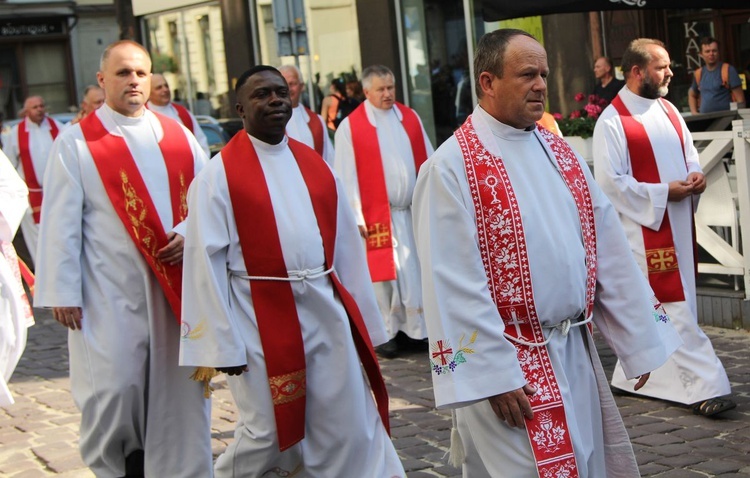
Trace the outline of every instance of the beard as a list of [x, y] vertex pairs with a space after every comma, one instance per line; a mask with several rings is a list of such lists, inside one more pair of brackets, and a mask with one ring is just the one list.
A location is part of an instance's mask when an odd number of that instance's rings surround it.
[[657, 99], [666, 96], [668, 93], [668, 77], [661, 84], [657, 84], [652, 80], [650, 76], [645, 76], [641, 86], [640, 96], [651, 99]]

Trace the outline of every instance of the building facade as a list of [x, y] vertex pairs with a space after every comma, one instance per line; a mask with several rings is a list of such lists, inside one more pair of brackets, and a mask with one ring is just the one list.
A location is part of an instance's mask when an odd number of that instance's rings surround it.
[[11, 119], [18, 116], [26, 96], [39, 95], [44, 97], [50, 112], [59, 113], [74, 110], [80, 102], [82, 91], [87, 84], [96, 84], [96, 74], [101, 53], [108, 43], [117, 39], [118, 32], [112, 0], [47, 1], [41, 2], [10, 0], [0, 4], [0, 110], [5, 118]]
[[[398, 98], [418, 110], [435, 145], [446, 139], [471, 111], [476, 102], [472, 61], [474, 44], [484, 33], [502, 27], [517, 27], [532, 32], [545, 46], [550, 57], [549, 109], [566, 114], [581, 106], [574, 101], [574, 94], [592, 92], [595, 82], [592, 69], [595, 58], [601, 55], [611, 56], [617, 65], [629, 40], [643, 35], [664, 40], [672, 56], [674, 75], [669, 99], [682, 108], [687, 108], [687, 92], [694, 70], [700, 63], [697, 37], [709, 34], [720, 39], [723, 58], [738, 67], [741, 72], [750, 68], [750, 10], [633, 10], [559, 14], [496, 22], [484, 22], [482, 15], [483, 0], [266, 0], [228, 1], [133, 0], [134, 12], [141, 19], [144, 41], [159, 63], [171, 68], [170, 80], [184, 102], [192, 106], [201, 96], [210, 100], [212, 112], [220, 116], [233, 115], [233, 87], [237, 77], [251, 65], [262, 63], [272, 65], [297, 64], [305, 77], [310, 105], [318, 105], [333, 78], [359, 76], [364, 66], [383, 63], [396, 74]], [[288, 8], [296, 22], [296, 28], [306, 41], [297, 43], [298, 56], [280, 56], [278, 31], [289, 27], [275, 23], [274, 9]]]

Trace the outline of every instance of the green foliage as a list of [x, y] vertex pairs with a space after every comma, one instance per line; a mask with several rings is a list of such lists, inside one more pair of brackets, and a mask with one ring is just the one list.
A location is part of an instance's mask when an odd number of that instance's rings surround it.
[[596, 118], [589, 116], [584, 117], [572, 118], [565, 118], [557, 120], [558, 125], [563, 136], [579, 136], [583, 138], [588, 138], [592, 136], [596, 122]]

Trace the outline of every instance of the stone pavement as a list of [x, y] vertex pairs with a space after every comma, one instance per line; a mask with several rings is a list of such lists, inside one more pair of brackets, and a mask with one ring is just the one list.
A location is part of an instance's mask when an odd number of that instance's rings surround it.
[[[750, 477], [750, 333], [714, 328], [705, 328], [730, 375], [738, 408], [715, 420], [698, 417], [684, 407], [665, 402], [622, 395], [615, 397], [633, 442], [642, 476], [662, 478]], [[30, 331], [27, 349], [9, 385], [17, 403], [0, 411], [0, 477], [29, 478], [52, 476], [69, 477], [89, 477], [94, 476], [83, 466], [77, 450], [78, 413], [70, 397], [67, 364], [66, 332], [48, 313], [37, 311], [37, 324]], [[460, 477], [460, 471], [445, 464], [443, 457], [449, 445], [450, 413], [434, 410], [429, 367], [422, 354], [414, 354], [392, 360], [383, 360], [382, 365], [391, 394], [391, 422], [394, 441], [410, 478], [443, 477]], [[214, 396], [212, 428], [215, 454], [219, 454], [231, 440], [237, 414], [224, 380], [218, 379]], [[606, 346], [599, 347], [608, 374], [614, 366], [614, 357]]]

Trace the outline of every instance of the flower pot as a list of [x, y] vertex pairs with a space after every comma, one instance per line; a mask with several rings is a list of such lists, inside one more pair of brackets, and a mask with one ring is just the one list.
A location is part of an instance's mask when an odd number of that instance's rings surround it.
[[593, 173], [593, 138], [583, 138], [579, 136], [566, 136], [565, 139], [576, 153], [578, 153], [587, 163], [592, 171]]

